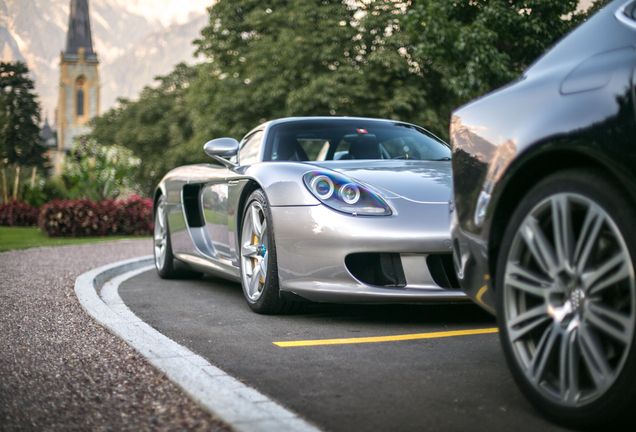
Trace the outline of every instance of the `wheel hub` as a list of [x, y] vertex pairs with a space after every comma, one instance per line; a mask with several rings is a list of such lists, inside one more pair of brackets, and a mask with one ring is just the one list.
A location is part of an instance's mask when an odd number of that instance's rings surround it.
[[562, 271], [556, 279], [556, 289], [549, 298], [551, 314], [554, 320], [567, 326], [573, 318], [580, 318], [583, 311], [583, 307], [585, 300], [585, 294], [581, 280], [577, 273], [570, 271]]
[[266, 251], [267, 251], [265, 245], [261, 245], [257, 247], [257, 255], [263, 257], [265, 257]]
[[572, 291], [570, 295], [570, 301], [572, 305], [573, 312], [580, 313], [584, 304], [585, 296], [584, 290], [578, 287]]

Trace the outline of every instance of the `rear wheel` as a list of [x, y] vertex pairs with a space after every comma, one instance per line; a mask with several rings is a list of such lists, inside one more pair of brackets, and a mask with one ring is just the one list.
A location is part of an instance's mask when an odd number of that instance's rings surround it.
[[163, 195], [158, 199], [155, 211], [153, 248], [155, 261], [155, 266], [160, 277], [166, 279], [177, 277], [177, 272], [174, 267], [174, 258], [171, 245], [169, 232], [166, 201]]
[[535, 407], [556, 422], [575, 427], [596, 427], [625, 419], [636, 399], [636, 357], [634, 343], [636, 316], [636, 283], [633, 258], [636, 247], [634, 224], [636, 217], [629, 201], [602, 175], [593, 171], [569, 170], [548, 177], [531, 190], [515, 211], [507, 228], [498, 261], [496, 282], [498, 315], [502, 346], [513, 375], [521, 390]]
[[243, 216], [240, 250], [240, 271], [244, 295], [250, 308], [255, 312], [262, 314], [274, 314], [295, 312], [301, 307], [299, 303], [282, 300], [279, 294], [278, 271], [275, 242], [268, 201], [261, 189], [253, 192], [248, 199]]

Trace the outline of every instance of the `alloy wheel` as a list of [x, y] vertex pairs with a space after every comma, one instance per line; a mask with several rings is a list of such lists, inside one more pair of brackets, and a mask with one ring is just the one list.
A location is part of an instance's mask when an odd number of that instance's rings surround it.
[[268, 225], [263, 208], [258, 201], [253, 201], [249, 204], [243, 224], [241, 247], [241, 269], [244, 288], [246, 295], [250, 301], [255, 302], [260, 298], [266, 282], [268, 262]]
[[613, 385], [624, 366], [633, 340], [636, 308], [635, 280], [632, 260], [624, 238], [614, 221], [604, 209], [592, 199], [578, 193], [560, 192], [549, 196], [535, 205], [517, 227], [506, 257], [503, 290], [503, 306], [507, 343], [511, 346], [513, 354], [527, 380], [535, 390], [556, 404], [565, 407], [578, 408], [597, 400]]

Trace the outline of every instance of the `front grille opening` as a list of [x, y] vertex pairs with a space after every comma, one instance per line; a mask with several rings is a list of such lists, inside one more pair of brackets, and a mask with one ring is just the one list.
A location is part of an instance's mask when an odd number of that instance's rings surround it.
[[406, 281], [399, 253], [355, 253], [348, 255], [345, 259], [345, 264], [347, 268], [354, 277], [365, 284], [384, 287], [405, 287]]
[[446, 289], [459, 289], [460, 287], [456, 274], [453, 262], [453, 258], [451, 253], [446, 254], [430, 254], [427, 258], [427, 264], [431, 275], [435, 283], [439, 286]]

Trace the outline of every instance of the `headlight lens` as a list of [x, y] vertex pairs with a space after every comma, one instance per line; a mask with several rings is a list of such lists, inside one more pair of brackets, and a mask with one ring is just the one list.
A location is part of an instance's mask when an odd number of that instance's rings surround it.
[[304, 183], [313, 195], [324, 204], [336, 210], [355, 215], [371, 215], [384, 216], [392, 214], [390, 207], [382, 198], [372, 191], [341, 174], [333, 172], [309, 171], [303, 177]]
[[323, 175], [319, 175], [311, 180], [311, 185], [310, 190], [312, 190], [320, 200], [326, 200], [330, 198], [333, 194], [334, 190], [334, 185], [332, 180], [327, 176]]

